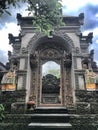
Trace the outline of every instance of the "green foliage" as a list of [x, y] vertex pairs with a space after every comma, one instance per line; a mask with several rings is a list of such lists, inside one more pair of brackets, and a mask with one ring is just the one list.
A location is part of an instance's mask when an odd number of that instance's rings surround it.
[[9, 8], [11, 5], [16, 8], [16, 6], [19, 6], [19, 2], [26, 2], [28, 0], [0, 0], [0, 15], [1, 17], [4, 12], [5, 12], [10, 15], [11, 15], [10, 10], [9, 12]]
[[60, 69], [55, 69], [57, 70], [53, 69], [50, 69], [48, 72], [48, 74], [50, 74], [54, 75], [58, 78], [60, 78]]
[[44, 76], [48, 74], [51, 74], [57, 77], [58, 78], [60, 78], [60, 69], [49, 69], [47, 73], [46, 71], [44, 74]]
[[11, 14], [9, 10], [10, 5], [11, 5], [16, 8], [17, 4], [19, 7], [19, 2], [25, 2], [29, 4], [27, 10], [31, 12], [29, 13], [32, 14], [34, 18], [33, 22], [33, 26], [36, 26], [39, 30], [40, 28], [40, 31], [47, 35], [51, 35], [51, 31], [53, 31], [55, 27], [57, 28], [63, 24], [65, 24], [62, 21], [62, 6], [61, 1], [63, 0], [1, 0], [0, 3], [0, 15], [1, 17], [4, 12], [5, 12], [9, 14], [10, 16]]
[[0, 104], [0, 123], [4, 118], [4, 108], [2, 104]]
[[50, 32], [55, 29], [53, 28], [56, 27], [56, 28], [63, 24], [62, 19], [62, 7], [61, 0], [27, 0], [29, 1], [28, 12], [29, 10], [31, 14], [32, 13], [34, 18], [33, 23], [33, 25], [38, 27], [41, 31], [42, 32], [43, 32], [48, 35], [50, 35]]

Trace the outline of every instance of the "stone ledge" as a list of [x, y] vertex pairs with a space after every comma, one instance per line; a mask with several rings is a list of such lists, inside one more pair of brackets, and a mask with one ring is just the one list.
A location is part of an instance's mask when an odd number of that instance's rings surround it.
[[72, 125], [69, 123], [30, 123], [28, 126], [28, 127], [33, 128], [39, 128], [37, 127], [42, 128], [66, 128], [64, 129], [68, 128], [72, 128]]

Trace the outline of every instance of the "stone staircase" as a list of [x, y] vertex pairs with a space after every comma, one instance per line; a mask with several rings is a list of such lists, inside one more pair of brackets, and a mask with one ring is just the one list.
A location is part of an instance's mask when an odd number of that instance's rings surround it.
[[71, 130], [72, 128], [72, 126], [69, 122], [69, 118], [68, 111], [63, 107], [40, 107], [36, 108], [33, 112], [32, 110], [33, 113], [31, 117], [32, 122], [28, 124], [28, 126], [30, 130], [37, 129], [37, 128], [40, 129], [60, 129], [64, 130], [63, 129], [67, 130]]

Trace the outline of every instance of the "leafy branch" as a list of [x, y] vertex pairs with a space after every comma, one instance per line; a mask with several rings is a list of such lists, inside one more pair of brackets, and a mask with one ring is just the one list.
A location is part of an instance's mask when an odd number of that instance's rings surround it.
[[39, 27], [41, 31], [48, 35], [49, 35], [49, 33], [53, 30], [54, 30], [55, 27], [58, 27], [63, 24], [62, 19], [62, 7], [61, 0], [50, 0], [52, 1], [48, 0], [28, 0], [29, 4], [28, 8], [28, 12], [29, 10], [31, 14], [32, 13], [34, 18], [33, 23], [33, 25]]
[[11, 5], [16, 8], [16, 6], [19, 6], [19, 2], [26, 2], [28, 0], [0, 0], [0, 17], [1, 17], [3, 13], [7, 13], [7, 14], [11, 15], [11, 14], [9, 10], [9, 8]]
[[3, 16], [1, 15], [5, 12], [9, 14], [10, 16], [11, 14], [9, 10], [8, 10], [11, 5], [16, 8], [18, 5], [19, 7], [19, 2], [28, 3], [28, 7], [27, 9], [30, 13], [28, 14], [32, 14], [32, 15], [34, 18], [33, 22], [33, 26], [37, 26], [40, 30], [42, 32], [48, 35], [50, 35], [50, 32], [54, 30], [54, 28], [57, 28], [63, 24], [65, 24], [62, 21], [62, 6], [61, 1], [63, 0], [0, 0], [0, 15]]

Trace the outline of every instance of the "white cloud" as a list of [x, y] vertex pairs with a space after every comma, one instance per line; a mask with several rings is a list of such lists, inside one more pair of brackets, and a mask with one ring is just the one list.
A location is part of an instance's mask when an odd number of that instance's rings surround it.
[[95, 17], [98, 18], [98, 12]]
[[94, 29], [93, 30], [93, 36], [97, 36], [96, 35], [98, 36], [98, 27]]
[[85, 5], [89, 3], [90, 4], [97, 5], [98, 4], [98, 0], [81, 0], [83, 1], [77, 0], [73, 0], [75, 1], [69, 0], [62, 0], [63, 4], [64, 5], [71, 9], [75, 9]]
[[6, 23], [4, 28], [1, 30], [0, 31], [0, 50], [6, 51], [7, 53], [8, 50], [12, 50], [12, 49], [11, 45], [7, 44], [9, 43], [8, 34], [9, 33], [11, 33], [17, 36], [19, 33], [19, 26], [16, 25], [16, 23]]
[[84, 31], [83, 34], [84, 35], [86, 36], [87, 35], [92, 31], [88, 30], [86, 31]]
[[98, 40], [96, 40], [97, 45], [98, 44]]
[[98, 60], [95, 60], [95, 61], [98, 67]]
[[93, 37], [98, 36], [98, 27], [97, 27], [92, 30], [87, 30], [83, 32], [83, 35], [87, 35], [91, 32], [93, 32]]
[[87, 4], [98, 5], [98, 0], [80, 0], [82, 1], [78, 0], [73, 0], [75, 1], [69, 0], [62, 0], [63, 10], [63, 14], [68, 14], [66, 13], [70, 14], [71, 13], [76, 14], [76, 13], [79, 9], [81, 7], [85, 6]]
[[49, 73], [49, 70], [54, 70], [52, 69], [56, 70], [60, 70], [60, 65], [55, 62], [51, 61], [46, 62], [42, 67], [42, 69], [43, 73], [42, 71], [43, 75], [45, 75]]

